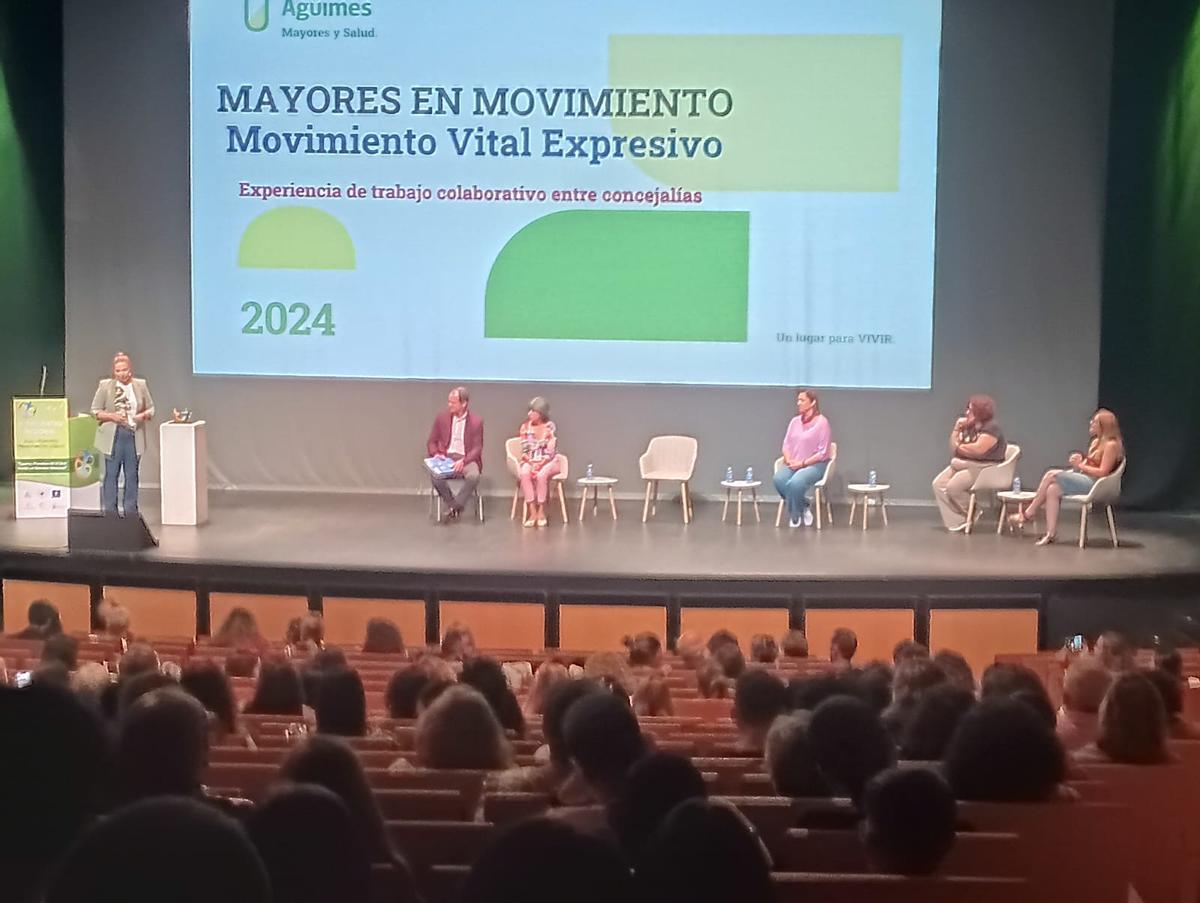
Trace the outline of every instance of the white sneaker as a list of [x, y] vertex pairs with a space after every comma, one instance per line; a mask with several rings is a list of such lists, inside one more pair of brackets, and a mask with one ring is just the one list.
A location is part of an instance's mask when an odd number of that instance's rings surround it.
[[789, 528], [799, 528], [801, 525], [801, 521], [796, 519], [789, 519]]
[[814, 517], [811, 508], [806, 508], [803, 515], [803, 522], [805, 527], [811, 527], [814, 521]]

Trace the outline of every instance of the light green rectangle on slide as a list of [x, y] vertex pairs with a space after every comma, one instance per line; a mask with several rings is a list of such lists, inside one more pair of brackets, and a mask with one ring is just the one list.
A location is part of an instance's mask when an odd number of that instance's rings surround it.
[[728, 90], [733, 105], [728, 115], [716, 115], [704, 104], [694, 111], [689, 101], [680, 103], [673, 116], [613, 118], [614, 133], [622, 135], [716, 135], [724, 146], [718, 158], [634, 158], [630, 162], [662, 184], [724, 191], [897, 191], [899, 182], [902, 38], [898, 35], [861, 34], [792, 35], [612, 35], [609, 40], [609, 74], [611, 87], [636, 88], [702, 87]]
[[748, 293], [749, 213], [741, 212], [582, 210], [554, 213], [531, 222], [510, 239], [494, 262], [486, 288], [484, 338], [706, 342], [745, 342], [747, 338]]

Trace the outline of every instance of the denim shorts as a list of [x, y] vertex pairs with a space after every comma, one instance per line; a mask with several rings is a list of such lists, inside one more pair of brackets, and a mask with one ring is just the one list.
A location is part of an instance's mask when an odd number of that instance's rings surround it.
[[1075, 471], [1063, 471], [1056, 475], [1056, 481], [1065, 495], [1083, 495], [1089, 492], [1095, 483], [1095, 479], [1081, 472]]

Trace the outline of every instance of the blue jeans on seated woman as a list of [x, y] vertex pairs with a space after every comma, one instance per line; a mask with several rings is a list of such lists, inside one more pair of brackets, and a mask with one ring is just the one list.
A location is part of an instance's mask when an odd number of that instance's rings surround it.
[[1095, 479], [1079, 471], [1065, 470], [1057, 474], [1055, 479], [1065, 495], [1084, 495], [1089, 492], [1095, 483]]
[[813, 485], [822, 479], [828, 467], [828, 461], [823, 461], [795, 470], [783, 465], [774, 475], [773, 481], [777, 492], [786, 500], [789, 518], [793, 522], [801, 519], [809, 504], [807, 496]]

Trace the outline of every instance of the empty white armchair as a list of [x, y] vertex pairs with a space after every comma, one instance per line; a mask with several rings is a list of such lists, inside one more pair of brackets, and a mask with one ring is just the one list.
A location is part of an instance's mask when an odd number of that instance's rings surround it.
[[[813, 501], [816, 518], [816, 526], [818, 530], [823, 529], [823, 516], [832, 527], [833, 523], [832, 508], [828, 498], [827, 489], [828, 482], [834, 473], [837, 459], [838, 447], [836, 442], [831, 442], [829, 449], [830, 453], [828, 466], [822, 478], [813, 485], [814, 492]], [[775, 526], [780, 528], [786, 504], [784, 499], [780, 499], [777, 511]], [[784, 466], [784, 460], [781, 455], [775, 462], [773, 472], [778, 472], [780, 468]]]
[[[519, 471], [522, 441], [519, 437], [511, 437], [505, 441], [506, 462], [507, 468], [514, 480], [515, 486], [510, 515], [510, 520], [515, 518], [521, 494]], [[559, 501], [564, 524], [569, 522], [568, 512], [565, 499], [564, 486], [569, 476], [569, 458], [561, 453], [556, 456], [559, 467], [558, 473], [550, 480]], [[523, 511], [523, 521], [526, 513]]]
[[1087, 494], [1064, 495], [1061, 502], [1081, 505], [1079, 544], [1080, 549], [1086, 547], [1088, 518], [1094, 506], [1104, 505], [1106, 512], [1111, 541], [1114, 548], [1118, 548], [1118, 541], [1113, 506], [1120, 498], [1123, 474], [1126, 467], [1127, 459], [1123, 459], [1113, 473], [1097, 479]]
[[698, 443], [695, 438], [684, 436], [656, 436], [651, 439], [646, 451], [639, 458], [640, 477], [646, 482], [646, 488], [643, 515], [643, 524], [651, 513], [655, 513], [659, 482], [679, 482], [684, 524], [690, 523], [692, 515], [689, 482], [693, 474], [698, 451]]
[[1008, 442], [1004, 460], [980, 469], [970, 490], [966, 526], [965, 530], [968, 534], [972, 532], [978, 506], [977, 494], [983, 492], [993, 492], [1010, 489], [1014, 480], [1016, 468], [1021, 452], [1020, 445]]

